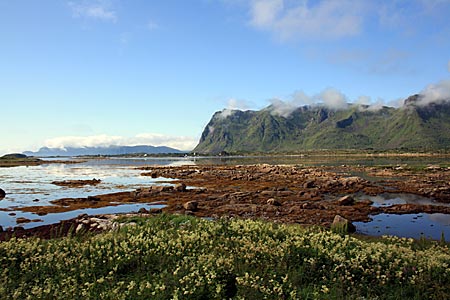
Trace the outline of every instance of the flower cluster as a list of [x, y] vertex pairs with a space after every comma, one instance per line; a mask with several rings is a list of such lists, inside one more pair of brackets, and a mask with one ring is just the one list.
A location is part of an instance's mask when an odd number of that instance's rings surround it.
[[209, 221], [191, 217], [163, 215], [140, 220], [136, 226], [121, 226], [118, 230], [95, 235], [74, 236], [60, 239], [47, 240], [33, 239], [13, 239], [0, 243], [0, 299], [9, 299], [199, 299], [276, 299], [409, 298], [420, 297], [441, 299], [450, 298], [450, 253], [447, 246], [435, 244], [424, 247], [417, 247], [417, 242], [411, 239], [387, 237], [370, 241], [336, 233], [320, 228], [277, 224], [268, 222], [232, 219]]

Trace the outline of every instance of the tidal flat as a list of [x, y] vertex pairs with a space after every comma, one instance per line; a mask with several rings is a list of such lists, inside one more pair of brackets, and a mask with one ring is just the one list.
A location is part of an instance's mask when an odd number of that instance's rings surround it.
[[[54, 163], [40, 166], [5, 168], [0, 169], [3, 189], [7, 190], [7, 196], [0, 203], [0, 224], [6, 232], [13, 233], [15, 226], [20, 231], [73, 218], [83, 214], [97, 215], [136, 212], [143, 214], [153, 214], [161, 211], [174, 214], [185, 214], [211, 219], [226, 217], [267, 220], [282, 223], [293, 223], [305, 225], [317, 225], [329, 228], [337, 214], [357, 225], [357, 232], [370, 235], [390, 234], [418, 238], [424, 236], [434, 239], [450, 236], [450, 171], [447, 155], [384, 155], [372, 156], [347, 154], [343, 155], [307, 156], [279, 156], [168, 158], [122, 158], [88, 159], [77, 164]], [[395, 215], [402, 215], [402, 218], [388, 218]]]

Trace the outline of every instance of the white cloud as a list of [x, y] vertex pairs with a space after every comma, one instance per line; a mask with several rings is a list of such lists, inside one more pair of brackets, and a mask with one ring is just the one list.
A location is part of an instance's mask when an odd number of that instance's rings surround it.
[[155, 146], [167, 146], [182, 150], [192, 150], [198, 142], [198, 139], [190, 136], [170, 136], [161, 134], [149, 133], [143, 133], [132, 137], [112, 136], [106, 135], [84, 136], [66, 136], [49, 139], [45, 141], [44, 146], [51, 148], [58, 148], [62, 149], [68, 147], [105, 147], [113, 145], [122, 146], [150, 145]]
[[117, 15], [115, 10], [111, 6], [110, 2], [105, 0], [86, 0], [78, 3], [70, 1], [68, 4], [72, 11], [73, 17], [80, 17], [96, 19], [104, 21], [117, 22]]
[[419, 101], [418, 105], [426, 105], [430, 103], [435, 103], [450, 102], [450, 80], [443, 80], [435, 84], [431, 84], [426, 87], [420, 94], [422, 97]]
[[237, 111], [240, 110], [240, 111], [244, 111], [249, 109], [251, 105], [248, 101], [244, 100], [234, 99], [236, 98], [230, 98], [227, 103], [226, 108], [221, 111], [217, 116], [219, 118], [226, 118], [232, 115]]
[[362, 1], [343, 0], [303, 1], [293, 2], [286, 0], [250, 0], [250, 24], [257, 28], [273, 32], [278, 37], [283, 40], [300, 37], [317, 38], [338, 38], [357, 35], [362, 31], [364, 15], [368, 8], [368, 1]]
[[345, 95], [336, 89], [332, 88], [328, 88], [313, 96], [309, 96], [301, 91], [297, 91], [291, 96], [289, 100], [285, 101], [278, 99], [274, 99], [270, 100], [271, 104], [271, 109], [273, 114], [282, 116], [287, 117], [295, 110], [300, 107], [306, 105], [313, 106], [322, 105], [328, 108], [333, 110], [337, 110], [344, 109], [348, 107], [347, 98]]
[[327, 88], [315, 97], [323, 102], [325, 106], [331, 109], [337, 110], [344, 109], [348, 107], [347, 100], [346, 96], [344, 94], [337, 90], [333, 88]]
[[227, 103], [227, 109], [236, 110], [243, 110], [241, 111], [247, 110], [249, 109], [251, 105], [248, 101], [244, 100], [234, 99], [236, 98], [230, 98]]

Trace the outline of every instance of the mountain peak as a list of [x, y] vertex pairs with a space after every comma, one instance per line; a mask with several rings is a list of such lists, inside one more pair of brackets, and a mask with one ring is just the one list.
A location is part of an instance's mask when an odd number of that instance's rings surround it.
[[412, 109], [393, 108], [384, 106], [376, 109], [355, 104], [338, 110], [330, 109], [323, 105], [312, 105], [299, 107], [276, 105], [272, 105], [259, 111], [232, 111], [216, 113], [206, 127], [197, 146], [193, 151], [201, 153], [218, 153], [225, 151], [230, 153], [269, 152], [299, 152], [303, 150], [324, 149], [368, 149], [385, 150], [402, 148], [407, 149], [433, 150], [450, 148], [450, 103], [442, 102], [423, 105], [423, 95], [415, 94], [404, 100], [404, 106]]

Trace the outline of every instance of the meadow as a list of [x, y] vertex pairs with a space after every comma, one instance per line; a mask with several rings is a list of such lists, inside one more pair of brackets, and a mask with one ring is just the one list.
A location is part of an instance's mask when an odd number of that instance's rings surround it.
[[157, 217], [120, 219], [122, 226], [117, 230], [95, 234], [85, 233], [47, 240], [13, 238], [5, 242], [0, 242], [0, 299], [450, 299], [450, 252], [447, 243], [391, 237], [373, 238], [347, 235], [321, 228], [279, 224], [271, 222], [223, 218], [213, 221], [193, 217], [163, 214]]

